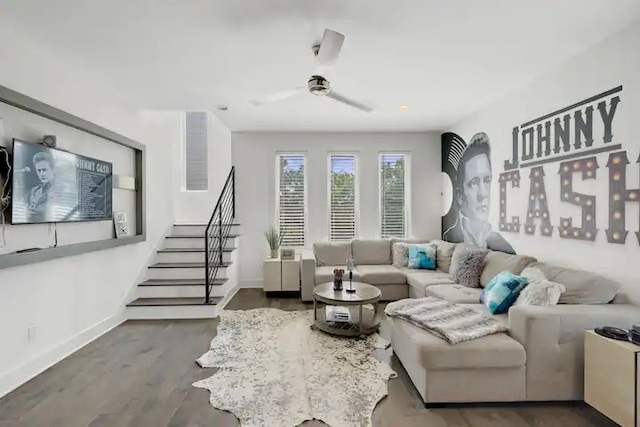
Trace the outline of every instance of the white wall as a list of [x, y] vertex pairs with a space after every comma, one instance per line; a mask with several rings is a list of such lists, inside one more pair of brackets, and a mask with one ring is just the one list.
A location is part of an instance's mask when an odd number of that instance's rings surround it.
[[305, 153], [307, 158], [308, 230], [307, 244], [328, 239], [327, 182], [327, 157], [332, 152], [355, 152], [359, 159], [359, 187], [360, 211], [359, 238], [374, 238], [379, 236], [378, 153], [382, 151], [410, 153], [411, 185], [411, 235], [417, 237], [437, 238], [440, 234], [440, 139], [438, 134], [428, 133], [232, 133], [232, 159], [236, 169], [236, 203], [238, 221], [241, 225], [240, 270], [240, 281], [242, 286], [261, 286], [262, 261], [268, 254], [268, 247], [262, 233], [271, 225], [276, 223], [275, 204], [276, 154], [280, 152], [292, 152]]
[[208, 124], [208, 144], [207, 149], [209, 182], [207, 191], [184, 191], [184, 152], [181, 138], [175, 141], [179, 143], [173, 146], [177, 153], [176, 159], [180, 159], [180, 163], [175, 166], [181, 171], [180, 178], [175, 183], [175, 189], [176, 199], [175, 210], [176, 221], [183, 223], [204, 223], [208, 222], [224, 184], [231, 167], [231, 133], [219, 119], [209, 112], [207, 116]]
[[[140, 141], [147, 145], [147, 241], [143, 243], [35, 264], [0, 270], [0, 335], [3, 341], [0, 357], [0, 397], [121, 321], [125, 299], [143, 273], [153, 249], [173, 220], [173, 208], [171, 198], [164, 197], [172, 182], [172, 162], [166, 151], [147, 135], [139, 114], [118, 95], [116, 90], [85, 71], [82, 66], [52, 52], [41, 50], [16, 28], [11, 28], [3, 22], [0, 32], [0, 84]], [[30, 343], [27, 339], [28, 326], [35, 326], [35, 339]], [[92, 148], [82, 145], [83, 154], [94, 155]], [[73, 230], [69, 229], [71, 238], [80, 238]], [[74, 231], [80, 234], [87, 231], [81, 227]]]
[[[504, 171], [503, 162], [512, 158], [512, 129], [528, 121], [621, 85], [620, 100], [613, 124], [613, 144], [622, 144], [621, 150], [626, 150], [630, 163], [626, 171], [627, 188], [636, 189], [640, 187], [637, 159], [640, 152], [640, 141], [637, 122], [640, 117], [640, 52], [638, 45], [640, 38], [640, 21], [628, 28], [571, 59], [558, 68], [527, 86], [455, 125], [450, 130], [468, 141], [475, 132], [486, 132], [491, 139], [494, 178], [492, 193], [499, 194], [498, 175]], [[552, 237], [541, 236], [538, 228], [535, 235], [528, 235], [521, 229], [519, 233], [501, 232], [518, 253], [534, 255], [542, 261], [596, 272], [621, 282], [627, 290], [638, 292], [640, 274], [635, 266], [640, 254], [640, 245], [634, 233], [639, 231], [639, 203], [626, 203], [626, 228], [630, 231], [625, 244], [608, 243], [606, 233], [609, 223], [609, 169], [607, 165], [609, 153], [596, 155], [598, 166], [597, 179], [582, 180], [580, 174], [573, 174], [574, 191], [596, 196], [596, 225], [598, 232], [594, 242], [559, 237], [560, 217], [572, 218], [575, 225], [581, 227], [581, 208], [560, 200], [559, 162], [544, 165], [545, 183], [549, 204], [551, 223], [555, 227]], [[522, 178], [519, 188], [507, 188], [507, 217], [519, 215], [521, 224], [525, 222], [530, 185], [529, 170], [523, 167], [520, 171]], [[594, 111], [594, 147], [603, 145], [603, 126], [597, 107]], [[499, 197], [492, 197], [491, 222], [494, 229], [498, 229]], [[532, 54], [532, 60], [544, 52]], [[573, 116], [571, 122], [573, 144]]]
[[207, 191], [185, 191], [185, 160], [183, 134], [183, 113], [179, 111], [165, 110], [145, 111], [146, 122], [145, 126], [151, 134], [149, 140], [162, 146], [167, 160], [171, 162], [171, 166], [174, 178], [169, 187], [169, 191], [163, 194], [163, 198], [173, 198], [175, 223], [207, 223], [211, 215], [231, 167], [231, 132], [224, 126], [220, 120], [211, 113], [207, 113], [208, 127], [208, 144], [207, 149], [209, 182]]

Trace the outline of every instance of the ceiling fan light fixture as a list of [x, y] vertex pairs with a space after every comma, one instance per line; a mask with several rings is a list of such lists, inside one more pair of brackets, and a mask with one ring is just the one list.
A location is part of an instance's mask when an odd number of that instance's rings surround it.
[[330, 92], [331, 88], [330, 84], [324, 77], [317, 75], [313, 75], [308, 81], [308, 89], [313, 95], [320, 96], [325, 95]]

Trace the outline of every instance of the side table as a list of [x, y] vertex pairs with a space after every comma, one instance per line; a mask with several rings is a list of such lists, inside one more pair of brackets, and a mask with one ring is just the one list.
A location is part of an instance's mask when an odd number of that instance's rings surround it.
[[610, 339], [599, 335], [591, 330], [585, 332], [584, 369], [584, 401], [623, 427], [636, 427], [640, 426], [639, 410], [640, 388], [638, 381], [638, 371], [640, 356], [640, 347], [632, 343]]
[[300, 255], [296, 254], [293, 260], [283, 260], [279, 258], [268, 258], [263, 261], [263, 288], [264, 292], [300, 292]]

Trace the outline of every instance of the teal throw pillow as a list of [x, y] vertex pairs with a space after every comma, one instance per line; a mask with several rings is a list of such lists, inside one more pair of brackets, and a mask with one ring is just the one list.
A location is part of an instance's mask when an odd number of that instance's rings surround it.
[[436, 246], [430, 244], [428, 245], [409, 245], [409, 256], [408, 267], [415, 269], [425, 269], [436, 270]]
[[484, 288], [480, 295], [480, 302], [486, 306], [492, 314], [499, 314], [506, 313], [511, 305], [515, 302], [519, 295], [521, 290], [525, 288], [528, 283], [528, 279], [524, 277], [516, 275], [509, 271], [503, 271], [495, 276]]

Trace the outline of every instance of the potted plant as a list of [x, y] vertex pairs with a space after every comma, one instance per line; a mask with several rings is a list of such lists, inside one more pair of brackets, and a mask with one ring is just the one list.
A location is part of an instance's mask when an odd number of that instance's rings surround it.
[[282, 241], [283, 235], [279, 233], [277, 229], [272, 225], [268, 230], [264, 232], [265, 237], [267, 241], [271, 251], [271, 258], [278, 258], [278, 250]]

